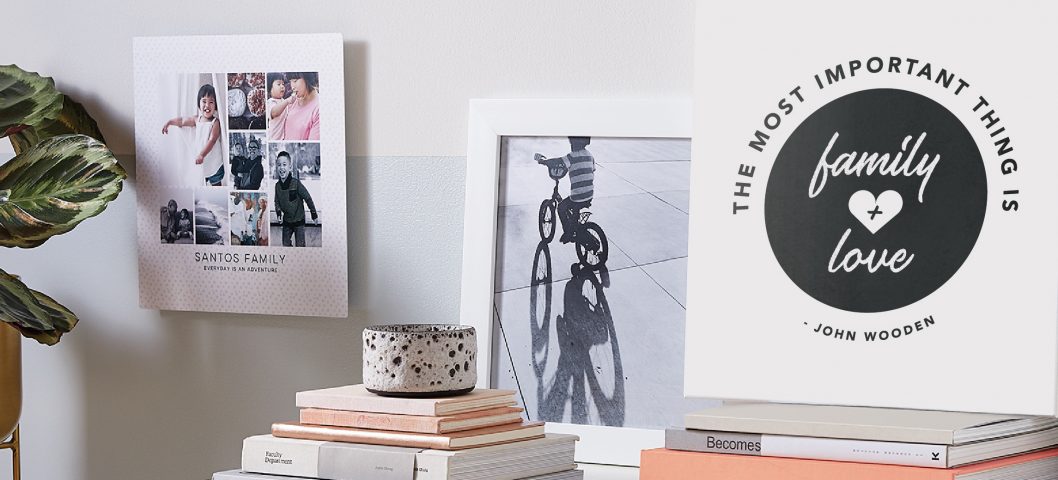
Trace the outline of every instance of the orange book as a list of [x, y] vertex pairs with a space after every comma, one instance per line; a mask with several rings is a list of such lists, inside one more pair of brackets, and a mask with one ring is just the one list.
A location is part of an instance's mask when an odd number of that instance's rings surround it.
[[369, 412], [363, 412], [310, 408], [303, 408], [300, 412], [300, 423], [305, 424], [337, 426], [381, 430], [437, 434], [462, 431], [521, 422], [523, 409], [516, 407], [502, 407], [455, 415], [439, 416], [398, 415]]
[[646, 450], [641, 453], [640, 480], [827, 480], [956, 480], [977, 473], [973, 480], [995, 478], [1034, 478], [1041, 473], [1054, 472], [1058, 467], [1058, 448], [948, 469], [783, 458], [688, 452], [663, 449]]
[[540, 422], [526, 422], [446, 434], [430, 434], [360, 429], [344, 427], [311, 425], [296, 423], [275, 423], [272, 427], [272, 435], [276, 437], [310, 440], [355, 443], [444, 450], [456, 450], [508, 443], [544, 437], [544, 424]]

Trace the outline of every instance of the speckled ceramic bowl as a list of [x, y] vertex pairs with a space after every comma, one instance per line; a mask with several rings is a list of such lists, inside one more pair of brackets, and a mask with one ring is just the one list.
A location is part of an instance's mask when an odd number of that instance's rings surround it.
[[457, 395], [472, 391], [476, 382], [476, 333], [474, 327], [443, 324], [410, 324], [406, 325], [387, 325], [368, 327], [363, 331], [363, 381], [367, 390], [380, 395], [406, 397], [433, 397]]

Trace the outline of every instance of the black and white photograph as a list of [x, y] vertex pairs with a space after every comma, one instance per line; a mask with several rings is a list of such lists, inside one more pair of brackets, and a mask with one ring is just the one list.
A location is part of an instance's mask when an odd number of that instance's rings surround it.
[[218, 100], [223, 91], [223, 74], [166, 74], [158, 78], [159, 96], [157, 100], [164, 120], [159, 120], [155, 134], [161, 135], [164, 158], [160, 162], [162, 178], [165, 185], [189, 187], [228, 185], [226, 180], [224, 128], [222, 118], [227, 106]]
[[195, 232], [195, 243], [199, 245], [228, 245], [229, 224], [228, 193], [225, 189], [205, 188], [200, 188], [195, 190], [194, 226]]
[[231, 245], [250, 246], [268, 246], [270, 223], [268, 219], [268, 195], [258, 192], [231, 192], [230, 219]]
[[303, 143], [269, 142], [268, 147], [269, 174], [274, 178], [278, 178], [278, 160], [280, 152], [286, 152], [290, 161], [290, 169], [299, 179], [306, 181], [321, 180], [321, 164], [320, 143]]
[[587, 425], [663, 429], [680, 423], [682, 413], [712, 405], [709, 401], [683, 399], [683, 367], [690, 158], [690, 140], [575, 137], [502, 137], [500, 152], [494, 303], [493, 387], [516, 390], [530, 420]]
[[266, 77], [264, 73], [258, 72], [256, 73], [228, 73], [226, 77], [228, 114], [228, 125], [230, 130], [262, 130], [266, 129], [265, 110], [266, 94], [265, 89]]
[[163, 244], [194, 244], [193, 219], [193, 189], [187, 188], [168, 188], [163, 190], [158, 202], [160, 210], [160, 239]]
[[265, 107], [268, 129], [268, 139], [274, 141], [320, 141], [320, 122], [319, 77], [318, 72], [274, 72], [267, 74], [267, 98]]
[[271, 172], [273, 176], [274, 206], [270, 214], [272, 245], [290, 247], [322, 247], [322, 232], [321, 207], [314, 200], [322, 198], [322, 182], [320, 178], [320, 166], [319, 144], [309, 143], [269, 143], [269, 160], [272, 166]]
[[231, 184], [237, 190], [261, 190], [266, 183], [267, 179], [264, 156], [265, 149], [264, 132], [232, 132], [229, 136], [229, 163], [231, 174]]

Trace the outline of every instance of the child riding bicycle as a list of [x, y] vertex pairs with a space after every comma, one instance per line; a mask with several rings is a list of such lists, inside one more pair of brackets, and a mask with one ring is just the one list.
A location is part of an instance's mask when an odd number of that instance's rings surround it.
[[569, 137], [571, 152], [561, 157], [549, 159], [538, 153], [534, 157], [537, 162], [552, 164], [556, 162], [562, 162], [568, 172], [570, 184], [570, 194], [559, 202], [557, 208], [563, 231], [560, 242], [569, 243], [575, 240], [577, 229], [575, 225], [582, 209], [591, 205], [594, 191], [594, 180], [595, 162], [590, 152], [585, 149], [590, 143], [590, 137]]

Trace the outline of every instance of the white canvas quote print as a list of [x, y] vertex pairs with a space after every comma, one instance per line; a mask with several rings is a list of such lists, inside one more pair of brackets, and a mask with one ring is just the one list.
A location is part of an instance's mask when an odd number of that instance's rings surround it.
[[[981, 2], [896, 2], [868, 15], [857, 15], [845, 3], [820, 1], [791, 5], [754, 2], [716, 6], [699, 4], [686, 373], [687, 395], [811, 403], [1054, 415], [1056, 411], [1058, 290], [1054, 177], [1058, 171], [1049, 159], [1053, 141], [1044, 114], [1056, 103], [1037, 80], [1055, 77], [1056, 66], [1038, 59], [1039, 46], [1054, 44], [1055, 36], [1038, 4], [1012, 4], [997, 10]], [[842, 25], [856, 25], [855, 33], [838, 34]]]
[[340, 35], [269, 35], [150, 38], [137, 38], [134, 45], [140, 278], [141, 305], [146, 308], [345, 317], [348, 311], [343, 61]]

